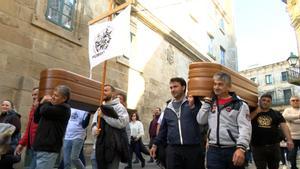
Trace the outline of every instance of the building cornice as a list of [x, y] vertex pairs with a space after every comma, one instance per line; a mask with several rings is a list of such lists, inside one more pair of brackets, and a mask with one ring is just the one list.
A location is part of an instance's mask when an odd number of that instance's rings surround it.
[[245, 73], [254, 71], [258, 71], [259, 70], [268, 68], [273, 67], [277, 65], [287, 65], [287, 69], [289, 66], [287, 62], [288, 61], [281, 61], [279, 62], [278, 62], [271, 64], [259, 66], [253, 68], [247, 69], [240, 71], [238, 72], [243, 73]]
[[214, 62], [214, 60], [210, 58], [207, 54], [204, 54], [200, 52], [181, 36], [165, 24], [159, 19], [155, 16], [146, 8], [140, 3], [138, 2], [137, 1], [133, 7], [133, 16], [134, 16], [143, 23], [147, 26], [154, 31], [158, 33], [167, 41], [173, 45], [189, 57], [194, 61], [201, 61]]
[[300, 4], [296, 1], [298, 0], [287, 0], [287, 10], [289, 14], [291, 19], [291, 23], [293, 27], [294, 27], [296, 31], [297, 30], [300, 28]]

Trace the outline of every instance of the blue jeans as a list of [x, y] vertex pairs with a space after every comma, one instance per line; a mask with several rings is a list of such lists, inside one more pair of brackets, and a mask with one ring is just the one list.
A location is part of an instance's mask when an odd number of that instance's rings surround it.
[[36, 153], [36, 168], [34, 169], [52, 169], [54, 167], [56, 160], [58, 156], [58, 153], [54, 153], [38, 151], [34, 153]]
[[85, 168], [82, 162], [79, 158], [80, 153], [83, 145], [84, 141], [83, 139], [76, 139], [72, 140], [64, 140], [63, 150], [64, 158], [64, 169], [71, 169], [71, 163], [78, 169], [85, 169]]
[[234, 166], [232, 161], [233, 155], [236, 149], [235, 147], [227, 148], [221, 148], [217, 147], [209, 146], [207, 153], [207, 168], [210, 169], [244, 169], [244, 166], [238, 167], [239, 166]]
[[98, 167], [97, 166], [97, 162], [95, 153], [95, 149], [94, 148], [91, 154], [91, 159], [92, 169], [97, 169]]
[[26, 150], [25, 163], [25, 169], [35, 169], [36, 167], [36, 153], [33, 149], [29, 148]]

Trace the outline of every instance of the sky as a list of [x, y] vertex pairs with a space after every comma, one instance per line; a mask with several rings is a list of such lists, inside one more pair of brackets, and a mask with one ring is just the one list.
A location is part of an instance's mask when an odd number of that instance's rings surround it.
[[243, 70], [252, 67], [270, 64], [285, 60], [288, 58], [291, 51], [298, 56], [295, 32], [291, 24], [290, 18], [286, 9], [286, 4], [279, 0], [234, 0], [234, 17], [236, 37], [237, 41], [236, 40], [238, 54], [239, 66], [239, 70]]

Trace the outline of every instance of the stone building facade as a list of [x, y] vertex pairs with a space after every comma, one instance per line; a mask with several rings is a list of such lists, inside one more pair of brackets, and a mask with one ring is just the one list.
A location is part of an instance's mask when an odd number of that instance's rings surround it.
[[[237, 71], [237, 59], [232, 11], [232, 0], [211, 0], [207, 1], [189, 0], [175, 1], [177, 0], [153, 1], [140, 0], [134, 5], [131, 20], [131, 26], [132, 52], [130, 56], [119, 56], [108, 61], [107, 82], [127, 93], [129, 108], [137, 109], [147, 132], [149, 122], [152, 118], [151, 111], [155, 106], [164, 107], [165, 101], [171, 98], [169, 90], [168, 80], [175, 76], [188, 77], [188, 67], [191, 62], [199, 61], [218, 62]], [[0, 7], [0, 99], [10, 99], [15, 103], [17, 111], [22, 115], [22, 132], [27, 122], [28, 112], [31, 105], [31, 89], [39, 84], [39, 76], [41, 71], [48, 68], [61, 68], [89, 77], [88, 45], [88, 21], [107, 11], [108, 1], [86, 0], [1, 0]], [[93, 69], [92, 74], [93, 79], [100, 81], [102, 74], [102, 63]], [[116, 3], [123, 3], [123, 0], [117, 0]], [[86, 142], [91, 143], [90, 135]], [[207, 13], [197, 8], [197, 7], [205, 9]]]
[[291, 25], [292, 25], [295, 31], [297, 41], [298, 51], [298, 56], [300, 53], [300, 47], [299, 49], [300, 43], [300, 1], [298, 0], [282, 0], [283, 2], [287, 4], [287, 12], [289, 13], [291, 21]]
[[298, 95], [299, 97], [300, 87], [292, 84], [288, 83], [288, 73], [287, 68], [289, 68], [289, 65], [287, 61], [282, 61], [275, 63], [271, 64], [253, 68], [247, 69], [240, 72], [241, 75], [244, 76], [258, 84], [258, 87], [259, 95], [262, 95], [264, 93], [269, 93], [272, 95], [273, 99], [273, 108], [282, 111], [289, 105], [289, 102], [290, 96], [294, 95]]

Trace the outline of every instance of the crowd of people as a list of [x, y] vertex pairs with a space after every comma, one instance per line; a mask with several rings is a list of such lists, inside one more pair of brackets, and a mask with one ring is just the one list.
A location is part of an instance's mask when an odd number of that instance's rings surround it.
[[[28, 119], [25, 131], [21, 137], [21, 116], [15, 109], [12, 101], [4, 99], [1, 103], [0, 126], [0, 166], [6, 169], [13, 169], [13, 165], [21, 161], [21, 155], [25, 150], [24, 168], [31, 169], [52, 169], [59, 158], [59, 169], [70, 169], [74, 167], [78, 169], [85, 169], [86, 165], [83, 150], [87, 132], [91, 132], [94, 142], [90, 160], [93, 169], [118, 169], [120, 162], [128, 164], [124, 169], [133, 169], [132, 163], [140, 163], [143, 169], [147, 163], [145, 157], [149, 158], [148, 163], [157, 163], [161, 168], [172, 169], [244, 169], [252, 159], [258, 169], [278, 169], [280, 162], [287, 165], [286, 158], [290, 163], [292, 169], [297, 169], [296, 159], [298, 149], [300, 145], [300, 100], [298, 96], [291, 96], [290, 101], [291, 106], [281, 113], [271, 108], [272, 104], [272, 96], [266, 93], [260, 96], [258, 106], [254, 111], [250, 112], [247, 102], [238, 96], [231, 88], [231, 76], [219, 71], [213, 77], [214, 84], [211, 96], [201, 97], [188, 95], [186, 80], [180, 77], [171, 78], [169, 84], [172, 98], [166, 102], [166, 106], [163, 110], [159, 107], [154, 107], [152, 111], [152, 119], [149, 125], [149, 150], [144, 144], [142, 139], [145, 134], [144, 124], [140, 121], [138, 111], [128, 113], [126, 101], [126, 96], [122, 93], [117, 93], [115, 88], [109, 84], [104, 85], [103, 98], [103, 103], [96, 112], [88, 112], [72, 108], [69, 103], [71, 91], [68, 86], [60, 85], [55, 88], [52, 96], [48, 95], [38, 98], [39, 88], [32, 88], [32, 105], [28, 115]], [[93, 115], [90, 127], [88, 123]], [[133, 155], [137, 158], [133, 162]]]

